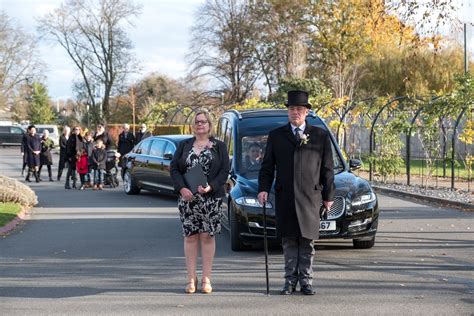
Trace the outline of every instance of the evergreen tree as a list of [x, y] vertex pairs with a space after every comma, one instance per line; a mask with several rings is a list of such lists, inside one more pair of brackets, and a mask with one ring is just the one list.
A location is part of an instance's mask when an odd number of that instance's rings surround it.
[[45, 124], [54, 123], [56, 119], [56, 115], [51, 106], [48, 94], [46, 88], [43, 84], [39, 83], [33, 83], [32, 88], [32, 92], [30, 96], [30, 106], [28, 112], [28, 117], [31, 124]]

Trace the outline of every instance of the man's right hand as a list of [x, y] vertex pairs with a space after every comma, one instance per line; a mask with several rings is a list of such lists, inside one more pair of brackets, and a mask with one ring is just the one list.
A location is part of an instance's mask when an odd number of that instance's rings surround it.
[[263, 191], [258, 194], [258, 199], [259, 203], [263, 205], [266, 201], [267, 202], [268, 197], [268, 193], [264, 191]]
[[193, 193], [187, 188], [183, 187], [180, 191], [180, 194], [182, 198], [184, 201], [188, 201], [192, 200], [193, 196]]

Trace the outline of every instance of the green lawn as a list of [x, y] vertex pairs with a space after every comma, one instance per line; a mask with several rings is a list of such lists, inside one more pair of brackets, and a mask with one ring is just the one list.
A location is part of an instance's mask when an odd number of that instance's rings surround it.
[[0, 227], [4, 226], [6, 224], [10, 221], [15, 218], [17, 214], [21, 211], [21, 207], [19, 204], [13, 203], [6, 203], [0, 202]]
[[[427, 166], [426, 161], [422, 160], [410, 160], [410, 171], [411, 175], [427, 175]], [[455, 165], [455, 178], [461, 178], [468, 179], [469, 175], [468, 169], [466, 169], [462, 161], [460, 159]], [[436, 176], [443, 177], [443, 168], [442, 161], [435, 162], [435, 164], [438, 167], [433, 170], [432, 176]], [[451, 177], [451, 164], [447, 162], [446, 167], [446, 177]], [[405, 164], [399, 168], [401, 176], [406, 174], [406, 166]], [[368, 161], [364, 161], [363, 168], [364, 171], [369, 171], [369, 165]], [[470, 179], [474, 179], [474, 165], [470, 173]]]

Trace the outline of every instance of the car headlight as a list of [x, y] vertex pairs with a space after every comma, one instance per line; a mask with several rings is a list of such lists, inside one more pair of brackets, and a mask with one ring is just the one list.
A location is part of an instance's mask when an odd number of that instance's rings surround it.
[[[236, 199], [235, 202], [240, 205], [254, 207], [259, 207], [257, 208], [263, 207], [263, 205], [259, 203], [258, 199], [254, 197], [240, 197]], [[266, 203], [266, 207], [267, 209], [271, 209], [272, 208], [272, 204], [271, 203], [267, 201]]]
[[368, 192], [353, 199], [351, 205], [354, 206], [358, 206], [369, 203], [373, 202], [376, 200], [376, 196], [375, 193], [371, 192]]

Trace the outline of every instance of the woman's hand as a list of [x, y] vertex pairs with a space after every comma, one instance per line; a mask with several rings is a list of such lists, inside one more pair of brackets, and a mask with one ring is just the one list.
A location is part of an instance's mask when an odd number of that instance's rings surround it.
[[185, 201], [189, 201], [193, 199], [193, 193], [187, 188], [183, 188], [180, 190], [180, 194], [183, 200]]
[[205, 188], [201, 186], [198, 186], [198, 191], [200, 194], [204, 194], [210, 192], [212, 188], [211, 187], [210, 185], [207, 185]]

